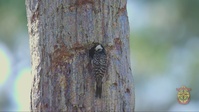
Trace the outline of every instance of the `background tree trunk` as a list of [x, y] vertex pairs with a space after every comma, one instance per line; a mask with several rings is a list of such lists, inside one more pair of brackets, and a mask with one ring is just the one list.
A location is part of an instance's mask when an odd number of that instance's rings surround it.
[[[134, 111], [134, 88], [130, 65], [129, 42], [129, 25], [126, 8], [126, 0], [26, 0], [28, 24], [28, 28], [30, 39], [30, 44], [32, 64], [33, 85], [31, 91], [31, 110], [36, 111], [70, 111], [68, 112], [77, 111], [115, 111], [119, 112], [126, 111]], [[93, 42], [98, 42], [104, 44], [108, 57], [108, 67], [107, 76], [104, 81], [103, 86], [102, 98], [100, 99], [95, 98], [95, 81], [92, 72], [91, 64], [89, 59], [88, 52], [91, 47]]]

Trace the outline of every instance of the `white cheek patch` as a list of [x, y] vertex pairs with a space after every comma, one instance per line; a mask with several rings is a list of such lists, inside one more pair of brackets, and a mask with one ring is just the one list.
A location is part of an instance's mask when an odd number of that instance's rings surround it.
[[97, 45], [95, 49], [97, 51], [98, 50], [102, 50], [103, 49], [101, 45]]

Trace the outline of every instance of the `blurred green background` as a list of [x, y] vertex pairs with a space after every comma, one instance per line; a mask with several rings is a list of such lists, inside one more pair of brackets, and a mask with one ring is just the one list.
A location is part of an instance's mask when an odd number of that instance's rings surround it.
[[[130, 46], [131, 44], [131, 61], [135, 84], [136, 102], [136, 111], [157, 111], [164, 110], [177, 111], [181, 110], [192, 111], [199, 111], [199, 90], [198, 86], [199, 74], [199, 31], [199, 0], [128, 0], [128, 13], [131, 31]], [[32, 76], [30, 74], [30, 65], [29, 42], [26, 17], [25, 2], [24, 0], [1, 0], [0, 3], [0, 110], [15, 110], [22, 111], [29, 110], [29, 99]], [[186, 105], [182, 105], [177, 102], [177, 93], [176, 88], [179, 88], [184, 85], [191, 88], [191, 101]]]

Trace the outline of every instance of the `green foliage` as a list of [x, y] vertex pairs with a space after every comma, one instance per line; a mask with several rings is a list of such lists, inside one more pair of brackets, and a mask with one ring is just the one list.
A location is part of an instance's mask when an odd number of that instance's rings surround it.
[[19, 33], [24, 32], [24, 31], [26, 28], [27, 21], [26, 20], [25, 2], [25, 0], [0, 0], [0, 25], [0, 41], [2, 41], [7, 44], [12, 48], [13, 45], [16, 38], [19, 39], [18, 37]]

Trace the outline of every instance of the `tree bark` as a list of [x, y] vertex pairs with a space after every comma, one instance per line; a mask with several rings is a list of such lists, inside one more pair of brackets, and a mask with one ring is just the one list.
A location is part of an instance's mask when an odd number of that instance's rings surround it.
[[[115, 111], [120, 112], [125, 111], [129, 112], [134, 110], [134, 92], [133, 77], [131, 71], [130, 64], [129, 41], [129, 25], [126, 8], [126, 0], [26, 0], [26, 5], [29, 35], [30, 39], [30, 44], [32, 68], [32, 74], [34, 77], [31, 92], [31, 111], [66, 111], [70, 112], [75, 111], [81, 111], [85, 112], [90, 111]], [[103, 83], [102, 98], [95, 98], [95, 80], [92, 72], [92, 68], [88, 53], [89, 50], [95, 42], [102, 43], [107, 51], [108, 63], [107, 78], [106, 76]]]

